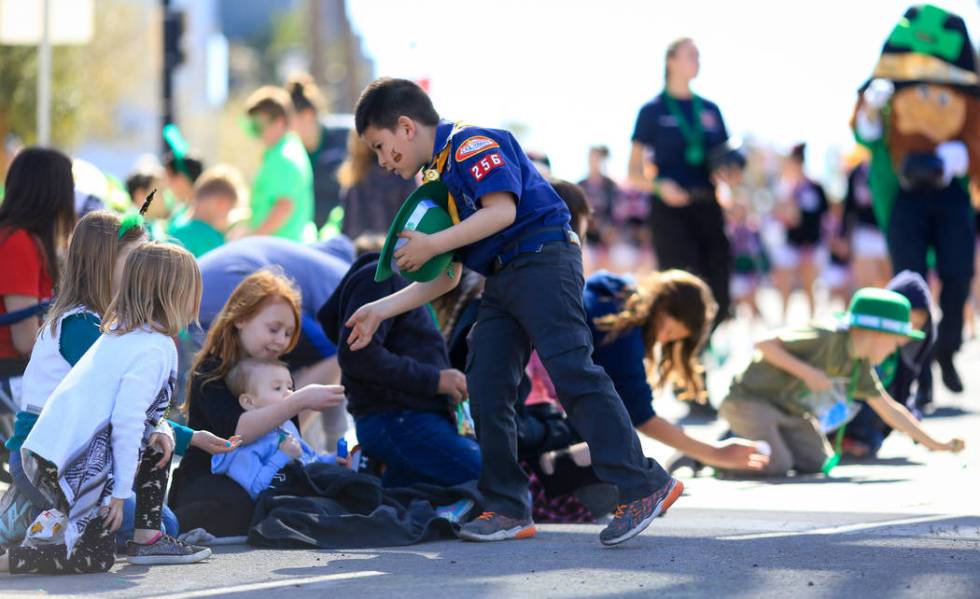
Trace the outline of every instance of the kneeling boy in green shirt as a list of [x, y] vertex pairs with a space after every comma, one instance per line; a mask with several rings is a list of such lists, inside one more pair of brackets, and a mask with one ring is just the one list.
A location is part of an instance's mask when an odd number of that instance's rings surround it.
[[923, 334], [910, 326], [910, 303], [903, 296], [888, 290], [866, 288], [856, 292], [843, 322], [810, 326], [785, 332], [756, 344], [756, 355], [746, 370], [736, 377], [719, 412], [737, 436], [768, 442], [771, 448], [770, 462], [763, 472], [770, 476], [784, 476], [792, 469], [801, 474], [820, 472], [833, 454], [825, 433], [845, 424], [853, 400], [866, 401], [886, 424], [905, 433], [931, 450], [959, 452], [965, 443], [957, 438], [943, 444], [930, 436], [907, 410], [891, 398], [880, 383], [875, 368], [909, 339], [921, 339]]

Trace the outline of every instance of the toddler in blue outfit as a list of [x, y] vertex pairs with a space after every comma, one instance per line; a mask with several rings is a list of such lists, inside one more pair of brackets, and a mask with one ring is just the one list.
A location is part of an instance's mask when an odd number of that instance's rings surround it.
[[[292, 460], [298, 460], [304, 464], [321, 463], [337, 464], [336, 455], [319, 455], [303, 441], [295, 424], [290, 419], [277, 428], [230, 453], [217, 455], [212, 458], [212, 473], [227, 475], [245, 488], [253, 499], [270, 486], [278, 473]], [[284, 400], [293, 392], [290, 372], [284, 363], [274, 360], [246, 359], [241, 361], [230, 371], [225, 380], [230, 391], [237, 397], [245, 411], [262, 408]]]

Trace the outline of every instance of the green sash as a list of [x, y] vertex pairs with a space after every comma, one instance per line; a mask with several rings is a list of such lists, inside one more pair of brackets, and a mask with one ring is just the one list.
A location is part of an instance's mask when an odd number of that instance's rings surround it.
[[687, 121], [680, 108], [678, 101], [665, 90], [663, 94], [667, 108], [676, 121], [681, 134], [685, 142], [684, 158], [686, 163], [691, 166], [699, 166], [705, 162], [705, 148], [704, 131], [702, 122], [703, 102], [699, 96], [692, 93], [693, 123]]

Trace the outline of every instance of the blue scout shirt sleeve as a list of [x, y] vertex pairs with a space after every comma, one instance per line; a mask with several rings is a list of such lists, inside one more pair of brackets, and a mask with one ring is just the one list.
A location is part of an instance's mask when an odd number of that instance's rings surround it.
[[646, 353], [642, 333], [638, 327], [626, 331], [611, 343], [605, 343], [605, 333], [597, 329], [594, 319], [618, 312], [622, 306], [621, 300], [609, 291], [614, 287], [621, 287], [627, 284], [625, 280], [607, 273], [599, 273], [590, 277], [583, 299], [589, 327], [593, 337], [594, 346], [593, 361], [607, 372], [626, 408], [633, 426], [639, 427], [657, 415], [652, 405], [653, 393], [648, 380], [644, 362]]
[[467, 195], [477, 200], [491, 193], [504, 192], [513, 194], [517, 203], [521, 200], [523, 184], [522, 186], [521, 164], [516, 145], [509, 136], [479, 128], [467, 128], [454, 135], [452, 153], [452, 168], [457, 171], [457, 178], [462, 184]]

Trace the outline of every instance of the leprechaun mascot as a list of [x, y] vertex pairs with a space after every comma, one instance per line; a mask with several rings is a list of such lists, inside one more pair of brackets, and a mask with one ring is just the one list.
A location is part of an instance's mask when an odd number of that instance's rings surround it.
[[954, 392], [962, 392], [962, 383], [951, 360], [961, 345], [964, 309], [974, 269], [975, 223], [968, 188], [971, 180], [980, 183], [980, 77], [977, 70], [977, 56], [961, 17], [929, 4], [911, 7], [890, 34], [870, 80], [861, 88], [852, 123], [856, 139], [871, 150], [870, 183], [876, 217], [887, 239], [894, 271], [913, 270], [927, 277], [930, 252], [935, 252], [935, 271], [941, 282], [940, 305], [942, 312], [935, 353], [945, 385]]

